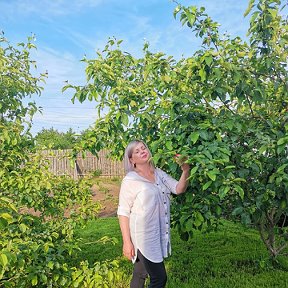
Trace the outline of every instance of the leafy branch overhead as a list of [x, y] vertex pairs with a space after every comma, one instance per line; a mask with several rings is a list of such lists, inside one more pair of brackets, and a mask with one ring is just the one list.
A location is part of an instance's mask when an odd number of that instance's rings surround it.
[[201, 229], [213, 229], [223, 215], [241, 220], [245, 224], [257, 227], [265, 245], [273, 257], [279, 255], [287, 245], [288, 229], [279, 221], [287, 216], [288, 163], [287, 156], [288, 107], [287, 70], [287, 18], [283, 17], [283, 11], [288, 8], [281, 1], [271, 0], [250, 1], [245, 15], [251, 17], [247, 41], [221, 34], [218, 28], [219, 24], [211, 19], [205, 12], [205, 8], [177, 6], [173, 15], [195, 36], [202, 40], [202, 46], [190, 57], [178, 60], [161, 52], [151, 53], [148, 43], [144, 45], [142, 58], [136, 58], [121, 49], [120, 44], [116, 39], [110, 39], [103, 51], [98, 52], [95, 59], [82, 59], [86, 64], [87, 83], [84, 87], [69, 85], [63, 89], [71, 88], [75, 90], [73, 101], [95, 101], [99, 117], [94, 126], [77, 145], [79, 150], [90, 150], [95, 153], [104, 147], [110, 149], [115, 157], [121, 158], [126, 144], [133, 138], [142, 138], [147, 142], [153, 153], [155, 164], [176, 175], [180, 172], [172, 157], [177, 153], [187, 156], [188, 161], [192, 166], [190, 178], [190, 192], [174, 200], [173, 209], [173, 224], [179, 228], [180, 235], [184, 238], [192, 236], [194, 228]]

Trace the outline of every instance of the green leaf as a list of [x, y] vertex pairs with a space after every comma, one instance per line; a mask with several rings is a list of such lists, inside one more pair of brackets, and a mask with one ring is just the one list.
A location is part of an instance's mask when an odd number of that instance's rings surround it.
[[49, 261], [47, 264], [47, 266], [49, 269], [53, 269], [54, 265], [53, 261]]
[[121, 120], [123, 125], [127, 127], [129, 122], [128, 115], [123, 113], [121, 116]]
[[211, 185], [213, 182], [211, 181], [206, 182], [202, 187], [203, 192], [204, 191], [208, 189]]
[[159, 154], [155, 154], [152, 158], [155, 165], [157, 165], [158, 162], [161, 157], [161, 155]]
[[67, 282], [67, 278], [63, 276], [62, 276], [60, 280], [60, 283], [58, 283], [62, 286], [66, 286], [65, 285]]
[[46, 275], [42, 273], [40, 276], [41, 280], [42, 283], [46, 284], [48, 279]]
[[76, 287], [80, 287], [79, 286], [82, 282], [84, 278], [84, 275], [83, 275], [79, 277], [73, 282], [73, 287], [78, 288]]
[[197, 227], [201, 226], [204, 220], [204, 219], [201, 213], [197, 211], [194, 213], [194, 222], [193, 222], [195, 227]]
[[130, 101], [130, 106], [133, 107], [137, 106], [137, 103], [133, 100]]
[[206, 131], [203, 130], [199, 132], [200, 137], [205, 140], [208, 140], [208, 135], [207, 131]]
[[47, 242], [45, 243], [44, 243], [43, 247], [43, 251], [46, 253], [48, 253], [49, 249], [49, 243]]
[[194, 219], [194, 223], [193, 221], [195, 227], [198, 228], [200, 225], [201, 227], [202, 222], [198, 219]]
[[11, 214], [7, 213], [2, 213], [0, 214], [0, 218], [1, 218], [5, 219], [8, 223], [12, 223], [13, 221], [13, 216]]
[[234, 122], [231, 120], [227, 120], [226, 123], [226, 125], [230, 131], [234, 128]]
[[267, 147], [268, 149], [267, 145], [262, 145], [259, 149], [259, 154], [263, 154], [265, 151], [266, 153]]
[[234, 188], [238, 193], [241, 199], [243, 200], [244, 198], [244, 190], [242, 189], [243, 188], [238, 185], [235, 185]]
[[216, 179], [216, 174], [212, 171], [208, 171], [207, 174], [209, 178], [213, 181], [217, 180]]
[[114, 278], [114, 275], [112, 271], [110, 269], [107, 274], [107, 275], [108, 280], [111, 284]]
[[277, 172], [281, 172], [285, 170], [284, 169], [288, 166], [288, 164], [284, 164], [280, 166], [277, 170]]
[[60, 275], [58, 274], [53, 274], [53, 281], [57, 282], [60, 277]]
[[165, 144], [166, 148], [170, 151], [173, 150], [173, 146], [172, 141], [167, 141]]
[[211, 55], [207, 55], [209, 56], [205, 56], [205, 61], [208, 66], [210, 66], [211, 62], [212, 64], [213, 58]]
[[287, 136], [282, 138], [281, 138], [277, 141], [277, 145], [279, 145], [279, 146], [284, 144], [288, 144], [288, 137]]
[[8, 259], [6, 255], [4, 254], [0, 254], [0, 263], [2, 267], [5, 267], [8, 263]]
[[237, 178], [233, 179], [233, 182], [247, 182], [245, 179], [241, 178]]
[[200, 135], [199, 132], [193, 132], [189, 137], [191, 140], [193, 144], [195, 144], [199, 138]]
[[216, 208], [216, 212], [215, 210], [216, 214], [216, 215], [220, 216], [222, 212], [222, 208], [221, 207], [217, 205]]
[[249, 3], [249, 4], [245, 12], [244, 13], [244, 17], [246, 17], [250, 12], [254, 6], [255, 0], [250, 0]]
[[220, 187], [219, 192], [219, 196], [221, 200], [226, 196], [230, 189], [230, 187], [228, 186], [224, 186], [224, 185]]
[[176, 15], [180, 12], [181, 8], [181, 5], [177, 5], [177, 6], [174, 10], [173, 15], [176, 20]]
[[280, 154], [285, 151], [286, 147], [286, 145], [281, 145], [279, 146], [278, 146], [276, 150], [278, 155], [279, 154]]
[[277, 15], [277, 10], [275, 9], [267, 9], [274, 19]]
[[201, 80], [203, 83], [206, 79], [206, 71], [205, 73], [204, 69], [200, 69], [199, 74], [200, 78], [201, 76]]
[[189, 23], [189, 27], [192, 27], [194, 25], [196, 18], [196, 16], [188, 11], [186, 9], [186, 13], [187, 19]]
[[235, 216], [236, 216], [242, 213], [243, 211], [243, 207], [237, 207], [232, 211], [232, 215]]
[[196, 166], [193, 168], [192, 169], [190, 172], [190, 176], [192, 176], [197, 172], [198, 168], [198, 166]]
[[25, 233], [28, 227], [28, 226], [22, 223], [19, 225], [20, 232], [21, 231], [23, 233]]
[[8, 223], [8, 221], [6, 219], [2, 218], [0, 218], [0, 229], [2, 229], [6, 227], [7, 227]]
[[38, 283], [38, 279], [37, 275], [34, 275], [32, 278], [31, 282], [32, 286], [36, 286]]
[[223, 169], [226, 170], [234, 169], [237, 167], [234, 165], [230, 165], [228, 166], [227, 166]]
[[241, 222], [245, 225], [250, 225], [251, 223], [251, 218], [249, 214], [247, 213], [242, 213], [241, 216]]

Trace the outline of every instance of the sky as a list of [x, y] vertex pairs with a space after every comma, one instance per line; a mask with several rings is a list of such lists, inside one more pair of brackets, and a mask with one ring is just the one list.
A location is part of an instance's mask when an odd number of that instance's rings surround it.
[[[93, 125], [97, 116], [95, 107], [97, 103], [88, 101], [81, 104], [77, 101], [73, 104], [71, 100], [73, 93], [72, 89], [61, 93], [66, 80], [75, 85], [83, 85], [85, 81], [85, 65], [81, 60], [85, 56], [89, 59], [96, 59], [96, 51], [103, 50], [109, 38], [114, 37], [118, 40], [123, 40], [121, 48], [136, 57], [141, 57], [144, 43], [149, 42], [149, 49], [153, 52], [163, 52], [176, 58], [192, 56], [199, 47], [199, 42], [188, 27], [181, 24], [178, 18], [174, 20], [173, 13], [177, 3], [169, 0], [41, 0], [0, 0], [0, 29], [5, 33], [5, 37], [13, 44], [26, 41], [28, 37], [34, 34], [37, 50], [32, 53], [33, 60], [37, 61], [38, 73], [48, 72], [48, 77], [41, 96], [32, 97], [38, 106], [42, 106], [42, 113], [38, 113], [34, 116], [32, 130], [34, 135], [43, 129], [53, 128], [61, 132], [66, 132], [69, 128], [78, 133]], [[205, 7], [207, 13], [220, 24], [220, 31], [235, 36], [245, 39], [249, 25], [249, 17], [244, 18], [243, 14], [248, 6], [249, 0], [236, 1], [232, 0], [177, 0], [182, 6], [190, 6]]]

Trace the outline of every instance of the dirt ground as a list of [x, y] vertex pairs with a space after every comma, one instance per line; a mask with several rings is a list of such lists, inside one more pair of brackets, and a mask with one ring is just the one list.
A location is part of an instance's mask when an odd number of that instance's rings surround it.
[[[100, 202], [101, 206], [100, 212], [98, 216], [101, 217], [106, 217], [115, 216], [117, 211], [118, 203], [118, 198], [120, 189], [121, 179], [119, 178], [104, 178], [98, 177], [100, 178], [95, 178], [91, 180], [92, 184], [91, 188], [92, 194], [92, 199]], [[26, 209], [28, 208], [23, 208], [19, 211], [22, 213], [29, 213], [36, 216], [40, 215], [40, 211], [36, 211], [32, 208]], [[67, 216], [69, 215], [69, 210], [64, 214]]]
[[99, 217], [108, 217], [116, 215], [118, 203], [118, 199], [120, 187], [120, 179], [98, 178], [97, 178], [93, 181], [92, 190], [92, 194], [93, 200], [98, 201], [100, 202], [102, 207], [100, 212]]

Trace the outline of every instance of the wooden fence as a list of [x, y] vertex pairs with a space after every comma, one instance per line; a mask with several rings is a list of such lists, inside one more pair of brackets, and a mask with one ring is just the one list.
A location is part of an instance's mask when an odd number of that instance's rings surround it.
[[101, 177], [120, 177], [124, 176], [124, 167], [123, 162], [119, 161], [114, 161], [108, 158], [109, 152], [105, 150], [100, 151], [98, 154], [98, 158], [90, 152], [86, 152], [84, 158], [79, 153], [75, 160], [71, 160], [71, 154], [72, 150], [66, 149], [68, 150], [44, 150], [40, 152], [44, 155], [44, 158], [48, 160], [50, 164], [49, 170], [56, 175], [69, 175], [76, 179], [88, 175], [97, 175]]

